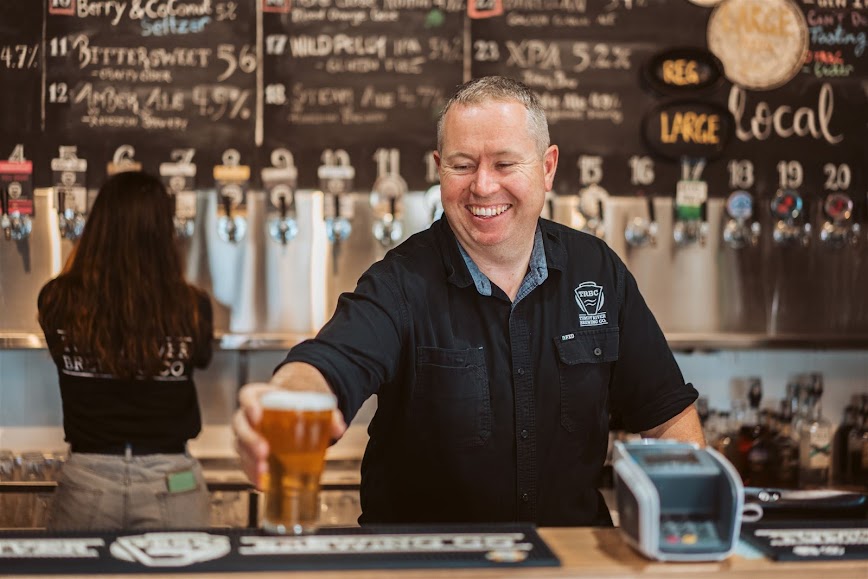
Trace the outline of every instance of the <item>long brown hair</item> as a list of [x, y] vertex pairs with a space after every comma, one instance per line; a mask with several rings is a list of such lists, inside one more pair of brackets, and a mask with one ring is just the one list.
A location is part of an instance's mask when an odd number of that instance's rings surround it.
[[204, 338], [197, 335], [200, 292], [185, 282], [177, 249], [174, 243], [173, 202], [158, 178], [141, 172], [124, 172], [109, 178], [99, 191], [80, 240], [62, 274], [48, 286], [42, 296], [39, 319], [46, 334], [62, 329], [66, 334], [66, 343], [80, 352], [94, 356], [102, 371], [116, 376], [129, 378], [141, 373], [152, 375], [161, 369], [161, 348], [168, 337], [192, 336], [195, 340]]

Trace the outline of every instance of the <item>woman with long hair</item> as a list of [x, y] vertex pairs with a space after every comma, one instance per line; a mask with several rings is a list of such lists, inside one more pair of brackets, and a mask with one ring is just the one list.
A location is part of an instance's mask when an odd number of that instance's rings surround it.
[[198, 435], [202, 424], [192, 375], [194, 367], [205, 367], [211, 359], [213, 334], [211, 306], [207, 294], [186, 283], [174, 239], [172, 200], [159, 180], [142, 172], [124, 172], [109, 178], [100, 190], [80, 240], [62, 273], [43, 287], [38, 298], [39, 320], [59, 375], [66, 441], [70, 444], [70, 456], [63, 469], [48, 517], [48, 528], [62, 530], [207, 527], [209, 500], [200, 464], [187, 452], [186, 442]]

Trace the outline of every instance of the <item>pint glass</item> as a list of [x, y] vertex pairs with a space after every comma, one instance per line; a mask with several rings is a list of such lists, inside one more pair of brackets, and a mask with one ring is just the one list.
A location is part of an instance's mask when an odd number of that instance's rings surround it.
[[269, 469], [265, 486], [265, 506], [262, 526], [268, 532], [279, 534], [301, 534], [315, 530], [319, 514], [319, 486], [330, 436], [331, 415], [336, 406], [335, 398], [328, 393], [281, 391], [266, 392], [261, 399], [263, 414], [259, 429], [270, 446], [268, 461]]

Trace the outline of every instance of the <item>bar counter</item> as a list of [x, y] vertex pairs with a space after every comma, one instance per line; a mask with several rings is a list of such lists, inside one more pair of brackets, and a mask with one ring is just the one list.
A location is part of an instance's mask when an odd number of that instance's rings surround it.
[[[289, 576], [295, 579], [372, 579], [399, 578], [403, 579], [445, 577], [452, 579], [497, 578], [581, 578], [602, 577], [616, 579], [639, 578], [692, 578], [710, 576], [728, 578], [763, 579], [781, 578], [796, 579], [868, 579], [868, 560], [821, 562], [776, 562], [766, 559], [749, 559], [736, 555], [722, 562], [694, 563], [663, 563], [648, 560], [631, 549], [621, 538], [616, 528], [543, 528], [538, 532], [561, 561], [561, 567], [537, 567], [509, 568], [505, 567], [461, 568], [446, 567], [422, 569], [371, 569], [347, 571], [298, 571], [227, 573], [145, 573], [114, 575], [89, 575], [96, 579], [108, 578], [122, 579], [139, 578], [143, 579], [172, 578], [201, 579], [232, 578], [242, 576], [260, 579], [284, 579]], [[13, 575], [9, 579], [46, 578], [50, 575]]]

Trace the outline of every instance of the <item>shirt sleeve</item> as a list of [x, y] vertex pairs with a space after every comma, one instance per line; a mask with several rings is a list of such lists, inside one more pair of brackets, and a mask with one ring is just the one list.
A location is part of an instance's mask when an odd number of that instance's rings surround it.
[[610, 389], [612, 411], [616, 418], [628, 431], [637, 432], [653, 428], [677, 415], [696, 400], [698, 393], [690, 383], [686, 384], [662, 331], [639, 291], [635, 278], [618, 259], [618, 266], [625, 270], [623, 299], [620, 310], [619, 331], [620, 336], [619, 357], [614, 369]]
[[341, 295], [334, 315], [314, 339], [305, 341], [293, 348], [278, 368], [287, 363], [295, 361], [305, 362], [315, 367], [323, 374], [336, 396], [345, 420], [349, 423], [367, 398], [377, 393], [381, 386], [392, 381], [396, 377], [402, 353], [402, 336], [408, 315], [406, 306], [391, 275], [379, 272], [376, 265], [364, 274], [355, 290]]

